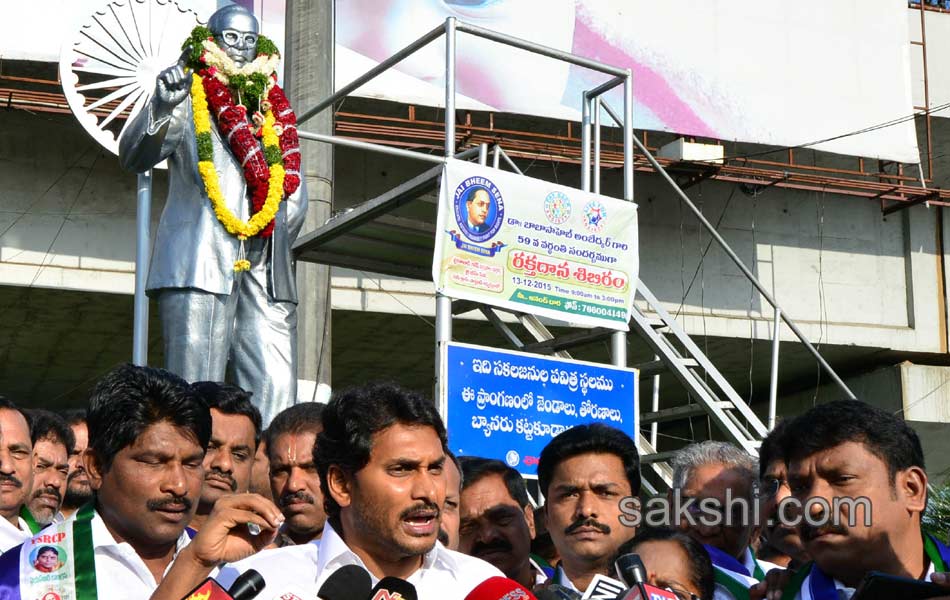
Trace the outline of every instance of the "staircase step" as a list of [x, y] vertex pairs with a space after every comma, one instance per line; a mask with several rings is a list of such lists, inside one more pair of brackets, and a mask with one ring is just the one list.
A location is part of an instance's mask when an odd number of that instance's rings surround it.
[[[658, 423], [683, 419], [694, 416], [700, 416], [706, 414], [705, 408], [700, 404], [688, 404], [664, 409], [654, 412], [645, 413], [640, 416], [640, 425], [648, 425], [654, 423]], [[727, 401], [720, 401], [715, 403], [718, 408], [725, 411], [733, 408], [732, 402]]]
[[567, 349], [582, 345], [604, 340], [609, 338], [615, 331], [607, 328], [596, 328], [578, 332], [557, 337], [553, 339], [525, 344], [523, 351], [545, 354]]
[[[640, 377], [649, 377], [664, 372], [669, 371], [669, 367], [664, 360], [655, 360], [633, 366], [640, 371]], [[699, 363], [695, 359], [687, 358], [674, 358], [678, 363], [685, 367], [698, 367]]]

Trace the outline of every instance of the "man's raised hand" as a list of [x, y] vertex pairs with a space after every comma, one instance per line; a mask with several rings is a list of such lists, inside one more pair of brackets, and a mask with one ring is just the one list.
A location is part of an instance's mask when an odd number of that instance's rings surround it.
[[[191, 84], [191, 76], [186, 72], [184, 60], [180, 59], [177, 63], [165, 69], [157, 76], [155, 94], [155, 107], [159, 117], [170, 115], [173, 109], [184, 100], [189, 93]], [[183, 52], [182, 58], [186, 57]]]

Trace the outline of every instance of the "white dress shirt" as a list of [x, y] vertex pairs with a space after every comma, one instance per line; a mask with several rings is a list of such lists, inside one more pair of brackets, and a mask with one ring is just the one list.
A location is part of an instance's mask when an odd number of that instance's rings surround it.
[[0, 554], [8, 550], [21, 544], [32, 536], [28, 525], [22, 518], [18, 516], [18, 528], [9, 522], [6, 518], [0, 517]]
[[[98, 600], [115, 600], [148, 599], [157, 587], [154, 577], [143, 561], [129, 543], [117, 543], [96, 511], [91, 523]], [[178, 540], [175, 555], [190, 542], [190, 537], [183, 531]]]
[[[277, 598], [291, 600], [315, 598], [323, 584], [334, 571], [346, 565], [366, 566], [349, 548], [328, 522], [320, 540], [302, 545], [266, 550], [241, 561], [223, 567], [215, 577], [226, 590], [238, 575], [249, 569], [256, 569], [264, 579], [266, 586], [259, 596], [264, 599]], [[474, 587], [490, 577], [503, 575], [498, 569], [486, 562], [445, 548], [439, 541], [424, 557], [422, 566], [406, 580], [415, 586], [419, 600], [463, 600]], [[379, 582], [378, 578], [370, 574], [374, 586]]]

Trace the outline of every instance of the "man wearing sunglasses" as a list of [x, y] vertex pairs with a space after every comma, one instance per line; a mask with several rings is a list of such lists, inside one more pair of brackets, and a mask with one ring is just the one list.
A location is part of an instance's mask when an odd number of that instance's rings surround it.
[[766, 573], [778, 565], [756, 560], [750, 546], [757, 521], [757, 467], [755, 459], [743, 450], [725, 442], [707, 441], [688, 446], [677, 453], [672, 462], [674, 470], [670, 504], [675, 507], [678, 501], [687, 510], [679, 515], [679, 527], [705, 546], [713, 562], [716, 585], [715, 600], [745, 600], [749, 598], [748, 588], [764, 579]]

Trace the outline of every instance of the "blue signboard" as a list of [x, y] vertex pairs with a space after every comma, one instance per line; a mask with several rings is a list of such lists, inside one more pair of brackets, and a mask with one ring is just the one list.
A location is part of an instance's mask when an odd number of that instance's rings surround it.
[[637, 424], [637, 370], [606, 365], [554, 358], [456, 343], [449, 343], [447, 349], [445, 384], [442, 402], [448, 430], [450, 448], [458, 455], [471, 455], [502, 460], [526, 476], [536, 476], [541, 449], [556, 435], [576, 425], [599, 422], [618, 428], [636, 440]]

